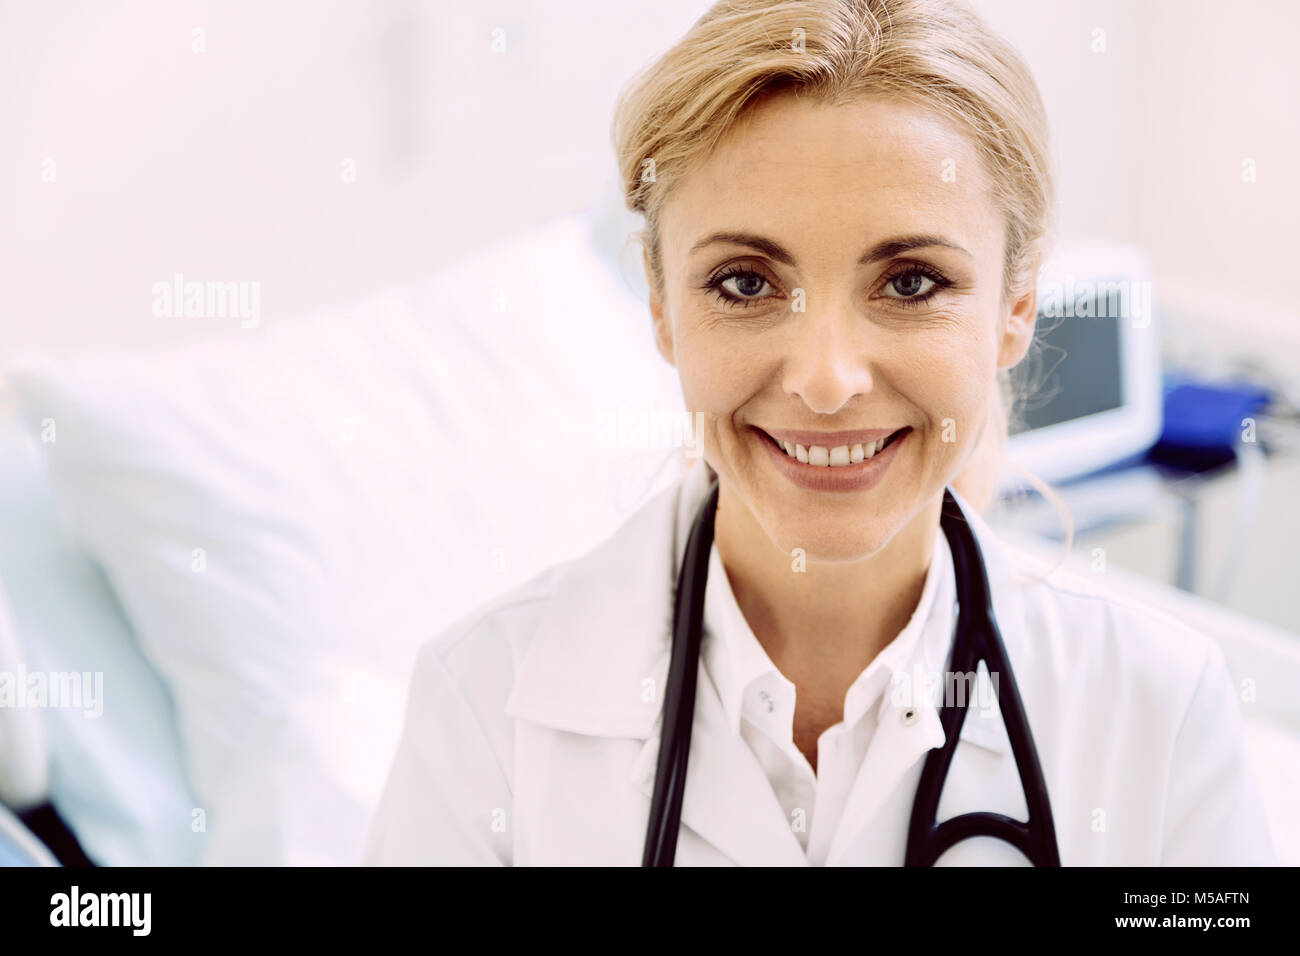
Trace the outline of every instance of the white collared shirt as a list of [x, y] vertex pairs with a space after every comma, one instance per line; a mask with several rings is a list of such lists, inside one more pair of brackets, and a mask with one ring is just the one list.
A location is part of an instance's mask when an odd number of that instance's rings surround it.
[[716, 546], [712, 549], [705, 602], [703, 658], [722, 702], [729, 728], [742, 737], [758, 761], [811, 865], [824, 866], [879, 720], [889, 718], [889, 687], [895, 674], [921, 666], [921, 633], [936, 630], [951, 632], [953, 616], [939, 612], [940, 607], [952, 607], [955, 596], [951, 558], [945, 536], [938, 531], [920, 599], [904, 629], [860, 673], [846, 693], [842, 720], [825, 730], [818, 739], [817, 772], [793, 741], [796, 686], [775, 667], [741, 612]]

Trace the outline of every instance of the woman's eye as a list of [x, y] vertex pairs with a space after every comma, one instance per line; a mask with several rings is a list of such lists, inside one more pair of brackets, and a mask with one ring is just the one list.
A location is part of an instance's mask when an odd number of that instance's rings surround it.
[[737, 299], [751, 299], [759, 296], [768, 284], [766, 279], [758, 273], [750, 272], [743, 272], [726, 277], [720, 284], [721, 288]]
[[[885, 284], [886, 297], [907, 299], [925, 297], [933, 288], [936, 284], [932, 279], [917, 270], [896, 275]], [[894, 294], [888, 294], [891, 289]]]

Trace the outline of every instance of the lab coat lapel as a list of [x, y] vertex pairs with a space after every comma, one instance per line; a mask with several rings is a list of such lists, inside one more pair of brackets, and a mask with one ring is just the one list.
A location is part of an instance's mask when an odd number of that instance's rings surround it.
[[[521, 661], [505, 711], [511, 716], [572, 733], [640, 739], [643, 743], [629, 770], [629, 785], [646, 797], [646, 815], [653, 788], [662, 722], [662, 699], [671, 651], [672, 608], [678, 566], [694, 516], [709, 484], [703, 461], [694, 464], [683, 480], [640, 509], [614, 537], [556, 575], [530, 647]], [[745, 865], [807, 865], [807, 861], [760, 765], [741, 738], [728, 731], [720, 699], [701, 659], [681, 822], [732, 860]], [[689, 862], [682, 852], [685, 841], [679, 843], [679, 860]]]
[[[871, 863], [901, 864], [915, 791], [920, 777], [922, 760], [930, 749], [942, 747], [946, 742], [938, 705], [932, 697], [895, 696], [888, 687], [877, 713], [877, 727], [849, 797], [837, 837], [827, 858], [827, 865]], [[993, 597], [995, 617], [1013, 667], [1026, 648], [1024, 614], [1019, 591], [1023, 584], [1012, 577], [1003, 548], [983, 518], [961, 496], [955, 496], [967, 517], [983, 556]], [[919, 665], [925, 674], [943, 674], [947, 669], [958, 616], [954, 581], [949, 577], [937, 598], [933, 615], [908, 667]], [[972, 705], [959, 732], [959, 742], [976, 746], [995, 758], [995, 773], [1012, 791], [1019, 790], [1018, 773], [1000, 713], [994, 707], [987, 717]], [[941, 801], [940, 819], [947, 819], [942, 807], [961, 800], [955, 791]], [[873, 846], [864, 859], [849, 859], [855, 847], [860, 855], [866, 842]], [[964, 781], [954, 772], [945, 786], [960, 787]], [[906, 712], [915, 706], [915, 720]], [[951, 562], [951, 556], [945, 552], [942, 559]], [[988, 691], [987, 676], [981, 673]]]
[[668, 671], [675, 565], [676, 530], [673, 518], [679, 485], [672, 485], [641, 508], [607, 541], [559, 570], [545, 598], [535, 632], [517, 668], [514, 686], [506, 704], [506, 714], [558, 729], [592, 736], [646, 738], [653, 730], [661, 707], [660, 694]]

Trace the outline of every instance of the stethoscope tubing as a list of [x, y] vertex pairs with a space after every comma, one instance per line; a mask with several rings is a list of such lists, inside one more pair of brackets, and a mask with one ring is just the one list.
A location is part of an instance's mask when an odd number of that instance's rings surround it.
[[[1027, 822], [990, 812], [965, 813], [936, 825], [938, 804], [968, 708], [966, 701], [945, 704], [939, 717], [946, 736], [944, 747], [930, 750], [925, 760], [911, 814], [904, 866], [930, 866], [952, 845], [975, 836], [990, 836], [1012, 844], [1037, 866], [1060, 866], [1049, 796], [1018, 687], [996, 624], [985, 565], [965, 517], [949, 490], [945, 487], [941, 523], [952, 554], [958, 594], [958, 621], [948, 668], [951, 673], [974, 674], [981, 659], [990, 675], [997, 673], [999, 707], [1017, 765], [1029, 812]], [[655, 779], [642, 866], [672, 866], [675, 858], [690, 749], [709, 562], [713, 541], [719, 486], [716, 478], [698, 511], [687, 542], [674, 599], [673, 637]]]
[[675, 598], [673, 643], [666, 688], [663, 722], [649, 826], [643, 856], [643, 866], [672, 866], [675, 856], [691, 739], [709, 558], [713, 543], [719, 483], [715, 480], [698, 513], [687, 543]]
[[912, 809], [904, 866], [932, 866], [949, 847], [978, 835], [1001, 839], [1016, 847], [1036, 866], [1061, 866], [1047, 787], [1017, 682], [997, 625], [985, 565], [968, 522], [949, 490], [945, 488], [941, 522], [951, 552], [958, 589], [958, 624], [947, 671], [956, 674], [975, 674], [982, 659], [988, 675], [998, 675], [997, 691], [999, 708], [1017, 766], [1028, 810], [1028, 819], [1022, 822], [1005, 815], [987, 812], [964, 813], [936, 825], [938, 805], [968, 709], [968, 701], [946, 702], [939, 715], [945, 736], [945, 746], [928, 752]]

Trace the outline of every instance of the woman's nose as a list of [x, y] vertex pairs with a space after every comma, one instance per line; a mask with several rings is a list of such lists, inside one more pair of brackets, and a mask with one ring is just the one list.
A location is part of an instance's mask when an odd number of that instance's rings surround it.
[[822, 414], [832, 414], [838, 411], [856, 395], [871, 391], [872, 383], [865, 340], [861, 334], [863, 319], [846, 306], [814, 312], [810, 305], [808, 312], [797, 317], [784, 362], [783, 386], [787, 393], [798, 395], [812, 411]]

